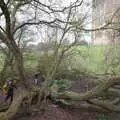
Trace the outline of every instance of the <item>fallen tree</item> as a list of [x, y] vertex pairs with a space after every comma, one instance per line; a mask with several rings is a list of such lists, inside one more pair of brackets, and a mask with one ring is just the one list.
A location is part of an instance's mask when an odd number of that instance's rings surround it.
[[[98, 85], [94, 88], [84, 93], [78, 93], [67, 91], [60, 93], [56, 90], [58, 89], [57, 86], [53, 86], [51, 90], [51, 95], [56, 99], [60, 99], [60, 100], [62, 99], [67, 100], [66, 103], [65, 103], [66, 105], [67, 101], [70, 106], [70, 101], [77, 101], [81, 102], [82, 105], [84, 101], [85, 102], [90, 105], [94, 105], [92, 107], [98, 108], [100, 107], [102, 109], [110, 111], [120, 112], [120, 108], [119, 103], [120, 105], [120, 98], [119, 100], [120, 94], [120, 88], [118, 87], [120, 83], [120, 76], [115, 76], [113, 77], [112, 77], [107, 80], [104, 81], [106, 82], [99, 84], [101, 85]], [[72, 103], [71, 104], [72, 106]]]
[[[65, 105], [69, 106], [89, 109], [90, 108], [105, 112], [115, 111], [116, 112], [120, 112], [120, 105], [119, 107], [120, 101], [120, 92], [118, 87], [120, 83], [120, 76], [115, 76], [106, 80], [105, 82], [98, 85], [94, 88], [84, 93], [78, 93], [70, 91], [66, 91], [60, 92], [58, 90], [58, 86], [54, 85], [50, 88], [50, 91], [48, 95], [50, 95], [57, 103], [58, 101]], [[39, 96], [40, 92], [41, 89], [37, 88], [33, 88], [35, 89], [30, 92], [31, 91], [24, 91], [18, 95], [16, 99], [13, 102], [11, 106], [9, 106], [9, 109], [4, 112], [1, 112], [0, 115], [0, 119], [3, 120], [8, 120], [8, 118], [12, 118], [18, 111], [21, 106], [22, 108], [22, 104], [27, 101], [27, 104], [31, 106], [32, 107], [33, 100], [35, 99], [40, 100], [35, 97], [35, 96]], [[34, 104], [38, 105], [37, 102], [38, 102], [37, 100]], [[36, 106], [39, 108], [41, 107]], [[2, 108], [1, 109], [2, 111]]]

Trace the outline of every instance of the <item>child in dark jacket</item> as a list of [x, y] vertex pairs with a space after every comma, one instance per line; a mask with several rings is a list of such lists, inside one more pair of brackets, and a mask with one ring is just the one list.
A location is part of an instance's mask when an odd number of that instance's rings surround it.
[[5, 102], [6, 101], [10, 98], [10, 102], [12, 103], [14, 94], [14, 88], [16, 88], [16, 87], [13, 80], [9, 80], [8, 84], [8, 88], [7, 95], [5, 98]]

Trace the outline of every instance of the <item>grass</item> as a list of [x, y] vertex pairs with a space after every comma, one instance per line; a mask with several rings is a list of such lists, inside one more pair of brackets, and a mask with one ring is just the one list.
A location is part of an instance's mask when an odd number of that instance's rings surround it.
[[35, 52], [25, 52], [24, 55], [24, 62], [25, 68], [32, 68], [30, 69], [36, 68], [39, 58], [39, 53]]
[[105, 56], [104, 56], [106, 48], [106, 46], [88, 46], [90, 47], [84, 46], [77, 46], [79, 47], [75, 48], [76, 50], [80, 51], [80, 55], [79, 53], [76, 57], [76, 61], [80, 61], [83, 68], [87, 68], [88, 71], [98, 73], [103, 73], [104, 71], [105, 62], [104, 59], [105, 61]]

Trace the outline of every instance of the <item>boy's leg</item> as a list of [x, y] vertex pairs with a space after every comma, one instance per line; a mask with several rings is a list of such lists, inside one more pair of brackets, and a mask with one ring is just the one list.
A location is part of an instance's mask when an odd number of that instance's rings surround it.
[[5, 97], [5, 101], [7, 101], [9, 99], [10, 95], [9, 94]]
[[10, 98], [11, 97], [10, 101], [12, 104], [13, 100], [13, 94], [11, 94]]
[[39, 84], [38, 83], [38, 79], [35, 79], [34, 82], [35, 85]]

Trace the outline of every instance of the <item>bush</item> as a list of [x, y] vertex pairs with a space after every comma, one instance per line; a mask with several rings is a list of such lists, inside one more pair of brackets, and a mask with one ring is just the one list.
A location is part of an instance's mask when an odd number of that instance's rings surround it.
[[[80, 61], [81, 60], [77, 60], [77, 63], [73, 57], [69, 57], [64, 59], [63, 59], [61, 63], [57, 69], [53, 77], [55, 79], [64, 79], [64, 78], [68, 79], [72, 79], [81, 75], [85, 75], [87, 73], [87, 69], [85, 68], [84, 67]], [[39, 72], [40, 71], [45, 77], [51, 68], [53, 64], [54, 66], [53, 60], [54, 62], [54, 57], [52, 53], [47, 54], [47, 53], [40, 55], [40, 59], [39, 59], [37, 68]]]
[[41, 72], [44, 76], [46, 76], [50, 69], [51, 69], [53, 61], [53, 54], [43, 53], [45, 54], [41, 54], [40, 57], [39, 62], [38, 60], [37, 70]]
[[78, 42], [78, 45], [88, 46], [88, 43], [84, 40], [82, 40]]

